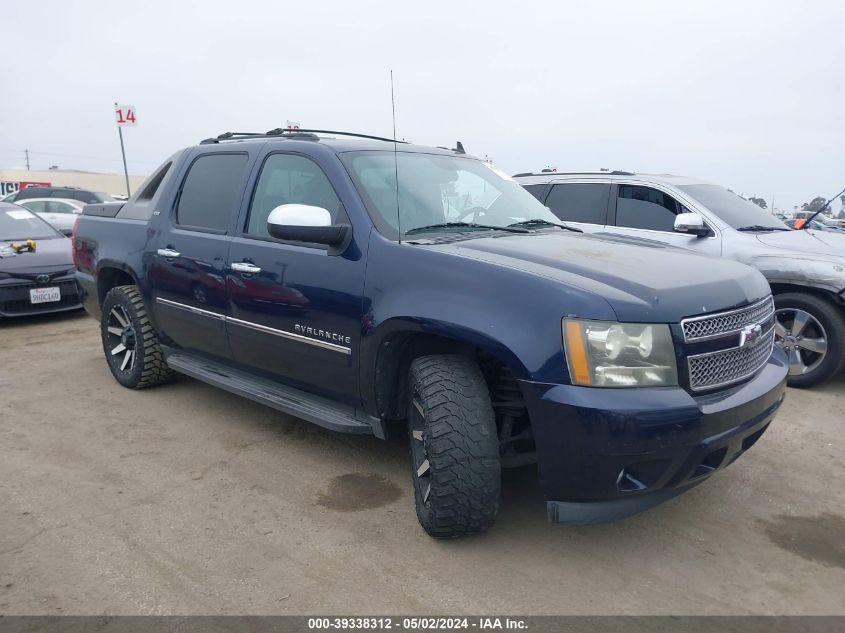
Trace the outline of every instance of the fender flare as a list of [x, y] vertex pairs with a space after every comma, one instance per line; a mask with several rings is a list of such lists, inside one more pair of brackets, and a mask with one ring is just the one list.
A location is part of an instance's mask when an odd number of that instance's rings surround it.
[[[375, 415], [384, 415], [385, 399], [394, 395], [396, 386], [402, 384], [403, 378], [395, 375], [395, 367], [403, 361], [404, 349], [398, 349], [391, 358], [390, 343], [398, 337], [418, 335], [422, 337], [429, 336], [445, 342], [453, 341], [456, 345], [448, 351], [459, 352], [462, 348], [480, 350], [507, 366], [516, 378], [528, 378], [529, 372], [516, 353], [486, 333], [455, 323], [436, 319], [405, 316], [394, 316], [384, 321], [371, 331], [366, 332], [362, 339], [360, 365], [361, 393], [365, 408]], [[434, 347], [431, 353], [443, 353], [445, 349]], [[385, 378], [385, 372], [389, 372], [389, 378]], [[392, 387], [388, 389], [386, 379]]]

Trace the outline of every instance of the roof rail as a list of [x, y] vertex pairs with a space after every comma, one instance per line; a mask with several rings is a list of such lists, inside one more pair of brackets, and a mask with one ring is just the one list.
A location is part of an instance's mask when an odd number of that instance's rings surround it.
[[405, 143], [407, 142], [388, 138], [357, 133], [328, 130], [314, 129], [298, 129], [276, 128], [265, 133], [239, 132], [226, 132], [215, 137], [202, 140], [199, 144], [212, 144], [230, 140], [239, 140], [269, 138], [294, 138], [316, 140], [320, 139], [316, 134], [327, 134], [383, 141], [388, 142]]
[[604, 171], [580, 172], [560, 172], [554, 171], [532, 172], [518, 173], [513, 175], [513, 178], [533, 176], [548, 176], [571, 175], [617, 175], [632, 176], [637, 174], [632, 172], [620, 170], [615, 170], [610, 172]]

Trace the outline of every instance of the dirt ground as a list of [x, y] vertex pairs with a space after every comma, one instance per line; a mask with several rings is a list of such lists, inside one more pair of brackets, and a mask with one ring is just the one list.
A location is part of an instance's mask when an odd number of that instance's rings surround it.
[[812, 391], [792, 390], [771, 428], [747, 455], [705, 484], [660, 507], [620, 523], [582, 528], [549, 525], [533, 469], [506, 472], [499, 521], [490, 534], [443, 543], [427, 537], [416, 523], [404, 442], [337, 435], [189, 379], [140, 393], [126, 390], [113, 381], [102, 356], [96, 321], [81, 313], [0, 323], [0, 614], [482, 614], [845, 614], [845, 378]]

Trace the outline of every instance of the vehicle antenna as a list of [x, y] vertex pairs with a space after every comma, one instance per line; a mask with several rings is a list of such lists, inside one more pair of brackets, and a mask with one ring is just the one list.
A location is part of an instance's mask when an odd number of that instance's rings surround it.
[[822, 205], [820, 209], [815, 212], [805, 220], [804, 224], [799, 228], [803, 229], [807, 229], [812, 220], [818, 215], [825, 209], [829, 206], [829, 204], [839, 197], [840, 195], [845, 194], [845, 188], [843, 190], [828, 200]]
[[402, 235], [401, 228], [401, 215], [399, 207], [399, 194], [398, 171], [397, 145], [396, 136], [396, 128], [395, 105], [394, 88], [393, 71], [391, 68], [390, 73], [391, 97], [393, 134], [394, 156], [394, 164], [396, 191], [397, 219], [398, 240], [400, 244]]

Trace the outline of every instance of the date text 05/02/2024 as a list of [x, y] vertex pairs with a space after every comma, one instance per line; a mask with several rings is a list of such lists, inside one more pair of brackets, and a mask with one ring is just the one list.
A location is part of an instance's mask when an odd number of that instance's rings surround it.
[[483, 617], [470, 618], [464, 617], [407, 617], [400, 620], [389, 617], [337, 617], [333, 618], [308, 618], [308, 628], [312, 630], [394, 630], [407, 631], [430, 630], [523, 630], [528, 628], [525, 621], [517, 618]]

